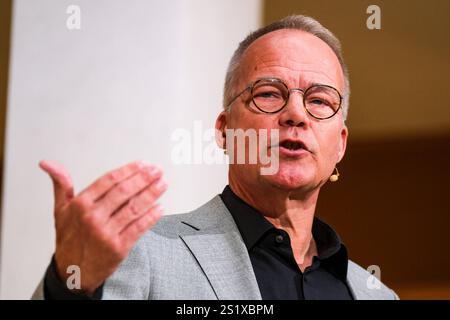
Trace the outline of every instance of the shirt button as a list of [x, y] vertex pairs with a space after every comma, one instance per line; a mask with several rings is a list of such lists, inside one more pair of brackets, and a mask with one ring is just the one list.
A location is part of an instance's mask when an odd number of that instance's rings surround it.
[[277, 235], [275, 238], [276, 243], [280, 244], [283, 243], [284, 239], [285, 238], [281, 235]]

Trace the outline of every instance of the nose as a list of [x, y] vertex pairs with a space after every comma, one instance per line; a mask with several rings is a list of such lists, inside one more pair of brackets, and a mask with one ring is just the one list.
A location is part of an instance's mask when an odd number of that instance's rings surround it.
[[304, 106], [303, 96], [303, 92], [299, 89], [291, 89], [287, 103], [287, 104], [283, 109], [281, 113], [279, 118], [280, 126], [288, 126], [305, 127], [309, 126], [310, 119], [308, 115]]

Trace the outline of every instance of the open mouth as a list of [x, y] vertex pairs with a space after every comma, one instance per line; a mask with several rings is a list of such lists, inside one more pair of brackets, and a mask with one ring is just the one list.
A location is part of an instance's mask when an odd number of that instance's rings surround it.
[[279, 145], [280, 147], [293, 151], [301, 150], [302, 149], [307, 150], [305, 146], [302, 142], [298, 141], [288, 140], [283, 140]]

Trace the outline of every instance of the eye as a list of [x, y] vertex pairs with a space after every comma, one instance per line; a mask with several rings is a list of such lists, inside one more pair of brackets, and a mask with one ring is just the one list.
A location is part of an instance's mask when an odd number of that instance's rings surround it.
[[253, 93], [253, 97], [260, 100], [282, 100], [283, 98], [283, 93], [278, 87], [271, 85], [266, 85], [266, 84], [254, 88]]
[[277, 99], [281, 97], [280, 93], [276, 91], [258, 91], [260, 92], [255, 92], [254, 95], [255, 98], [262, 98], [264, 99], [275, 98]]
[[334, 111], [339, 107], [340, 100], [339, 95], [335, 90], [329, 87], [323, 86], [314, 86], [307, 90], [305, 99], [306, 107], [315, 112], [328, 112], [330, 109]]
[[320, 99], [312, 99], [314, 100], [310, 100], [309, 103], [320, 106], [324, 104], [325, 104], [327, 103]]
[[316, 97], [312, 97], [307, 100], [307, 104], [312, 107], [331, 107], [331, 103], [328, 100]]

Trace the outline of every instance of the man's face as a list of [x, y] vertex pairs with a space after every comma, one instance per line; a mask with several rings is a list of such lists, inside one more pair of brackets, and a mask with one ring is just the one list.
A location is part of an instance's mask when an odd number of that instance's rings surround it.
[[[230, 179], [247, 186], [255, 187], [268, 185], [286, 190], [311, 190], [325, 183], [332, 172], [336, 163], [340, 161], [345, 151], [347, 135], [347, 129], [343, 123], [341, 110], [332, 118], [325, 120], [318, 120], [307, 114], [304, 108], [302, 93], [297, 91], [291, 92], [288, 103], [282, 111], [274, 114], [268, 114], [258, 111], [251, 102], [249, 90], [234, 102], [229, 113], [224, 112], [219, 116], [217, 126], [226, 129], [256, 129], [279, 130], [280, 143], [287, 139], [300, 140], [305, 144], [307, 150], [292, 153], [281, 146], [279, 150], [279, 171], [272, 175], [261, 175], [261, 164], [233, 164], [230, 168]], [[332, 86], [342, 94], [344, 89], [344, 79], [342, 69], [336, 56], [330, 47], [317, 37], [299, 30], [279, 30], [265, 35], [254, 42], [244, 53], [239, 72], [239, 83], [235, 91], [240, 92], [249, 84], [260, 78], [279, 78], [290, 88], [299, 88], [306, 89], [314, 83]], [[270, 155], [270, 142], [268, 151]]]

